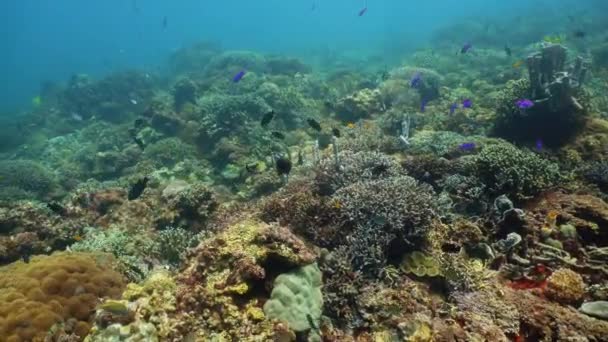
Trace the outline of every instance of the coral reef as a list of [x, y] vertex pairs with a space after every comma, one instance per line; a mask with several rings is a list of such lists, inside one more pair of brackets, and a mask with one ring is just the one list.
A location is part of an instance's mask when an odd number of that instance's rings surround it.
[[8, 341], [42, 340], [48, 336], [58, 338], [63, 334], [73, 334], [82, 338], [88, 334], [90, 327], [89, 320], [99, 298], [117, 298], [124, 287], [123, 278], [112, 269], [111, 260], [106, 256], [98, 257], [94, 255], [77, 253], [60, 253], [49, 256], [33, 257], [28, 264], [19, 262], [0, 268], [0, 285], [2, 292], [0, 310], [0, 335]]

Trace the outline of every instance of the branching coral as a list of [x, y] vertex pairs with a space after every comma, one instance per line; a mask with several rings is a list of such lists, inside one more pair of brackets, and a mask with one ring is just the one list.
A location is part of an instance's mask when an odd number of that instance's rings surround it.
[[557, 165], [530, 152], [521, 150], [507, 143], [500, 143], [500, 144], [485, 146], [475, 159], [475, 173], [490, 189], [495, 195], [508, 194], [520, 199], [535, 195], [541, 191], [557, 184], [561, 177], [558, 165]]

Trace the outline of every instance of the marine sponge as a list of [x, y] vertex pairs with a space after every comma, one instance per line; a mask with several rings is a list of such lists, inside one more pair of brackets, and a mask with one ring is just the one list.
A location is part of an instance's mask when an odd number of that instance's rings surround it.
[[308, 330], [314, 328], [313, 323], [317, 326], [322, 313], [323, 299], [321, 291], [322, 281], [322, 274], [315, 262], [315, 264], [304, 266], [291, 272], [279, 275], [275, 280], [271, 298], [264, 304], [264, 311], [268, 318], [286, 321], [293, 330], [298, 332]]
[[122, 276], [111, 269], [111, 259], [83, 253], [57, 253], [50, 256], [40, 256], [32, 258], [28, 264], [17, 262], [0, 268], [0, 334], [4, 341], [20, 341], [43, 340], [53, 325], [70, 323], [71, 331], [65, 331], [84, 338], [90, 329], [89, 320], [99, 298], [120, 296], [124, 286]]
[[585, 284], [581, 276], [577, 273], [569, 269], [562, 268], [555, 271], [547, 280], [546, 294], [554, 300], [563, 304], [575, 304], [581, 301], [581, 300], [585, 294]]
[[558, 165], [542, 158], [532, 152], [521, 150], [507, 142], [485, 146], [479, 154], [474, 158], [474, 164], [475, 172], [494, 194], [498, 195], [503, 194], [511, 195], [518, 199], [523, 199], [534, 195], [556, 184], [561, 178], [560, 171]]

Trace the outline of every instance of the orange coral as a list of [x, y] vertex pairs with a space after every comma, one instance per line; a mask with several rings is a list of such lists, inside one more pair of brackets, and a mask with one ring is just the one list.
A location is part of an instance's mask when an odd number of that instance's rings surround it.
[[124, 287], [123, 277], [111, 269], [109, 263], [112, 259], [105, 259], [105, 263], [101, 262], [103, 258], [97, 258], [93, 255], [81, 253], [57, 253], [50, 256], [41, 256], [33, 258], [29, 263], [17, 262], [0, 268], [0, 335], [4, 341], [14, 342], [23, 341], [42, 341], [54, 325], [63, 323], [67, 333], [72, 333], [82, 337], [88, 332], [90, 319], [99, 297], [119, 297]]

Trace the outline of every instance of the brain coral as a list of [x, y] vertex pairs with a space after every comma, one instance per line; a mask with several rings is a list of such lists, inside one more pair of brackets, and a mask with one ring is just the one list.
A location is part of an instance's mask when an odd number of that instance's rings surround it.
[[64, 332], [84, 337], [90, 329], [89, 321], [99, 298], [120, 296], [124, 286], [122, 276], [109, 268], [110, 259], [96, 257], [90, 254], [78, 253], [57, 253], [50, 256], [41, 256], [33, 258], [29, 263], [17, 262], [0, 268], [0, 335], [3, 341], [42, 341], [54, 325], [62, 323]]

